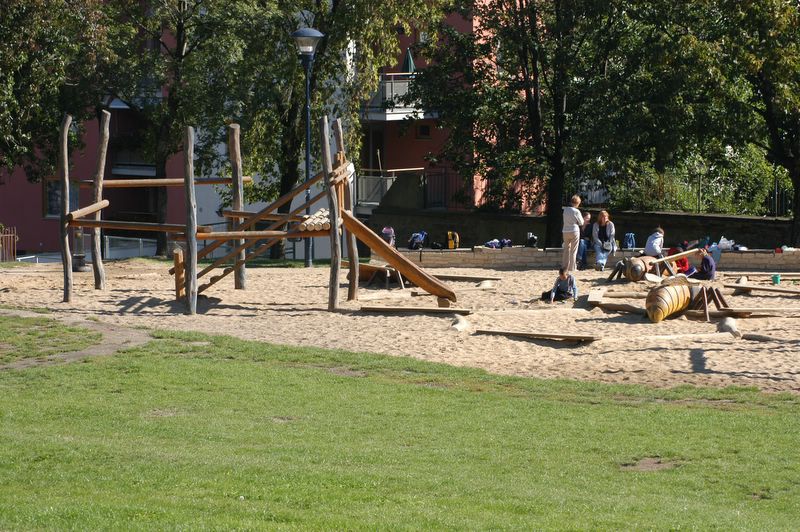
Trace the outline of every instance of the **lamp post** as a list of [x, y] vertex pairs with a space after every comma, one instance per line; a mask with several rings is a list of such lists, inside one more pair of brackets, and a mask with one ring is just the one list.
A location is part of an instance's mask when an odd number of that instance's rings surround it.
[[[309, 181], [311, 177], [311, 110], [310, 87], [310, 75], [317, 44], [324, 35], [316, 29], [310, 28], [302, 28], [291, 34], [297, 45], [305, 71], [306, 125], [305, 182]], [[313, 244], [311, 238], [305, 238], [304, 244], [305, 266], [311, 268], [313, 259]], [[306, 203], [310, 202], [311, 194], [310, 189], [306, 189], [305, 194]], [[310, 216], [310, 205], [306, 205], [306, 214]]]

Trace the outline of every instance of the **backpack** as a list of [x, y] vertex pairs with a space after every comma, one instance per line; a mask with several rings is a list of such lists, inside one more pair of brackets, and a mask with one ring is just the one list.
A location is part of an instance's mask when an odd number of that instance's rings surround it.
[[623, 240], [622, 247], [624, 249], [632, 249], [636, 247], [635, 237], [635, 233], [625, 233]]
[[460, 237], [458, 233], [454, 231], [447, 231], [447, 245], [448, 249], [455, 249], [459, 247], [460, 241]]
[[427, 239], [427, 234], [425, 231], [421, 231], [412, 234], [408, 242], [408, 249], [413, 250], [419, 249], [423, 248], [425, 240]]

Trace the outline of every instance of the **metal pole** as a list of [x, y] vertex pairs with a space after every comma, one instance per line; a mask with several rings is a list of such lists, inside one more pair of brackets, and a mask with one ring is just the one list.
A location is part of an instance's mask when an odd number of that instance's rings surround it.
[[[310, 88], [310, 72], [313, 61], [313, 55], [309, 54], [303, 54], [302, 59], [305, 69], [306, 93], [305, 91], [306, 101], [306, 117], [305, 170], [306, 174], [305, 179], [306, 182], [311, 179], [311, 113]], [[305, 267], [313, 267], [313, 239], [306, 237], [304, 243]], [[310, 188], [305, 190], [305, 199], [307, 203], [311, 200], [311, 195]], [[306, 208], [306, 214], [310, 216], [310, 204]]]

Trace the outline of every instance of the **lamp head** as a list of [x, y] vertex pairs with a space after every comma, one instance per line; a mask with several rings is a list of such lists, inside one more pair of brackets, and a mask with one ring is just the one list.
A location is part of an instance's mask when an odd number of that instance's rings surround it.
[[318, 43], [324, 36], [322, 33], [315, 29], [311, 28], [302, 28], [292, 33], [291, 36], [295, 41], [299, 51], [302, 56], [308, 56], [313, 57]]

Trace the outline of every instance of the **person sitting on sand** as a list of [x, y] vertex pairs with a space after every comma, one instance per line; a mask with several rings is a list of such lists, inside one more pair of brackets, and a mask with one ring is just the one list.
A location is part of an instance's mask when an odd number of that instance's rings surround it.
[[716, 263], [711, 255], [703, 248], [701, 250], [702, 258], [700, 267], [697, 272], [693, 276], [693, 278], [703, 280], [709, 280], [713, 281], [715, 279], [716, 271]]
[[656, 227], [653, 234], [648, 237], [644, 250], [644, 255], [650, 256], [658, 258], [663, 258], [664, 230], [660, 227]]
[[557, 278], [552, 289], [542, 293], [541, 299], [549, 303], [565, 300], [572, 298], [575, 302], [578, 297], [578, 288], [574, 276], [569, 273], [564, 267], [561, 267]]
[[[697, 271], [689, 262], [688, 257], [682, 257], [674, 260], [675, 269], [676, 273], [682, 273], [688, 277], [692, 275]], [[689, 245], [686, 240], [679, 245], [669, 249], [668, 256], [670, 256], [689, 250]]]

